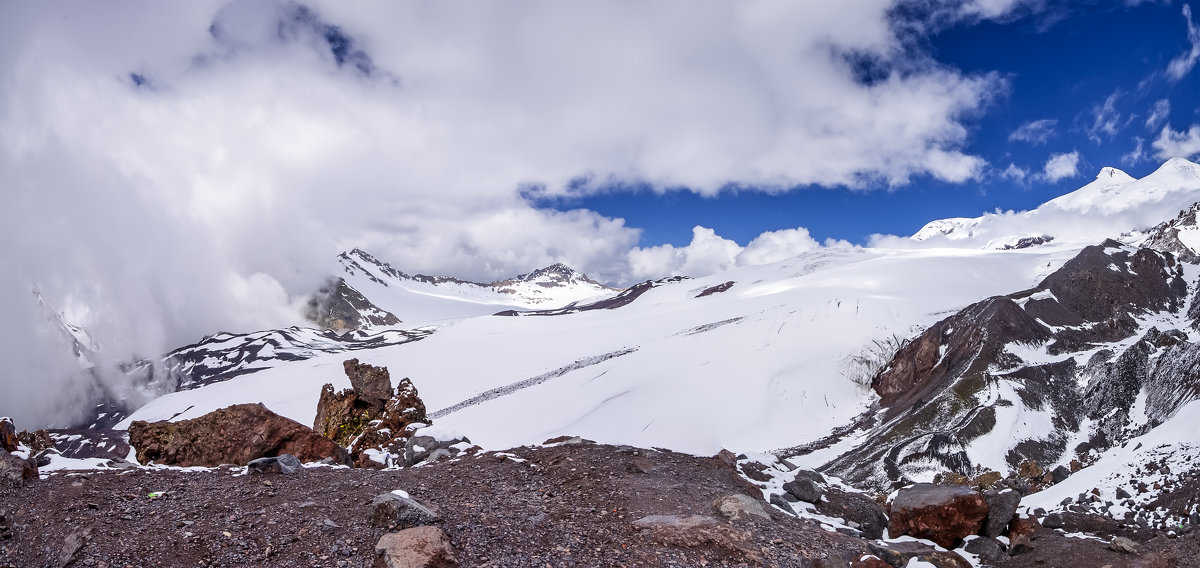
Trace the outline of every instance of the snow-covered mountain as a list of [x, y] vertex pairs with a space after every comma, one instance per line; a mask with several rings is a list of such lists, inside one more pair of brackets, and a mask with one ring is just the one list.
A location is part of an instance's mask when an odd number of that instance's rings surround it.
[[[939, 471], [1009, 470], [1028, 458], [1050, 468], [1078, 458], [1099, 464], [1122, 443], [1199, 412], [1193, 360], [1200, 360], [1198, 234], [1195, 211], [1188, 203], [1151, 222], [1158, 210], [1200, 194], [1200, 167], [1176, 159], [1140, 181], [1106, 168], [1099, 180], [1030, 212], [979, 218], [966, 241], [989, 244], [1014, 227], [1012, 246], [927, 246], [900, 248], [821, 248], [772, 265], [745, 267], [703, 278], [665, 280], [636, 286], [618, 295], [557, 266], [514, 279], [508, 299], [516, 313], [544, 317], [499, 317], [498, 286], [402, 274], [360, 250], [344, 254], [345, 280], [373, 304], [399, 316], [420, 341], [384, 343], [354, 353], [361, 362], [388, 367], [393, 378], [410, 377], [437, 423], [465, 433], [484, 447], [506, 448], [571, 433], [604, 442], [675, 448], [707, 455], [724, 448], [773, 451], [800, 465], [818, 467], [869, 487], [930, 478]], [[349, 387], [341, 365], [347, 355], [317, 346], [303, 360], [273, 359], [242, 376], [163, 396], [135, 412], [129, 420], [189, 419], [237, 402], [258, 402], [303, 424], [312, 422], [322, 384]], [[943, 221], [929, 243], [949, 238], [971, 222]], [[407, 322], [450, 317], [457, 305], [461, 315], [417, 331]], [[581, 300], [585, 291], [595, 291], [600, 301]], [[1079, 218], [1064, 225], [1068, 210]]]
[[552, 309], [613, 295], [621, 290], [601, 284], [563, 264], [556, 264], [508, 279], [489, 283], [476, 283], [449, 277], [405, 274], [359, 248], [338, 256], [343, 273], [340, 277], [349, 288], [370, 298], [372, 308], [390, 314], [408, 323], [437, 321], [491, 314], [507, 310]]
[[915, 241], [946, 246], [975, 246], [987, 248], [1003, 248], [1028, 238], [1045, 237], [1096, 243], [1125, 233], [1142, 232], [1167, 219], [1173, 218], [1177, 212], [1200, 200], [1200, 165], [1180, 158], [1173, 158], [1145, 177], [1138, 180], [1115, 168], [1104, 167], [1094, 180], [1080, 189], [1051, 200], [1030, 211], [986, 214], [975, 218], [954, 218], [931, 221], [909, 238]]

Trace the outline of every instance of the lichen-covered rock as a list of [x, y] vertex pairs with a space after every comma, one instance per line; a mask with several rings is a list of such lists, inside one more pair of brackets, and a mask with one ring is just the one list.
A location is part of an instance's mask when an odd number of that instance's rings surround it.
[[401, 453], [411, 432], [410, 424], [428, 424], [425, 406], [411, 381], [406, 377], [393, 389], [387, 368], [358, 363], [357, 358], [344, 361], [344, 369], [353, 387], [337, 394], [331, 384], [324, 385], [318, 403], [314, 431], [348, 448], [355, 464], [360, 467], [382, 467], [391, 464], [374, 460], [372, 456], [395, 454]]
[[380, 538], [376, 546], [376, 557], [375, 568], [452, 568], [459, 565], [448, 535], [440, 528], [429, 526], [422, 526], [387, 534]]
[[890, 518], [889, 533], [892, 537], [907, 535], [930, 540], [948, 549], [954, 549], [966, 536], [979, 533], [987, 516], [988, 507], [983, 495], [967, 487], [918, 484], [899, 491], [891, 503], [889, 514]]
[[223, 464], [245, 465], [252, 460], [262, 457], [292, 454], [303, 462], [320, 461], [329, 457], [334, 463], [349, 464], [349, 454], [343, 448], [304, 425], [276, 414], [260, 403], [235, 405], [214, 411], [198, 418], [173, 422], [162, 421], [151, 423], [136, 420], [129, 428], [130, 444], [136, 449], [138, 461], [144, 464], [152, 462], [165, 465], [214, 467]]

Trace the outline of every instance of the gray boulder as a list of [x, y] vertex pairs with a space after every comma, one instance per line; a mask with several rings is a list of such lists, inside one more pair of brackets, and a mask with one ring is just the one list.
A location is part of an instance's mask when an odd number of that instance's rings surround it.
[[995, 538], [1005, 533], [1009, 523], [1015, 515], [1022, 496], [1016, 491], [1010, 489], [999, 492], [988, 492], [984, 494], [988, 509], [987, 517], [982, 532], [985, 537]]
[[392, 492], [379, 495], [372, 502], [372, 513], [370, 521], [371, 525], [380, 528], [406, 528], [431, 524], [440, 519], [440, 515], [433, 509], [413, 499], [403, 492]]
[[803, 501], [811, 503], [819, 503], [825, 492], [816, 481], [799, 475], [796, 479], [783, 485], [783, 489], [794, 496]]
[[248, 474], [292, 474], [299, 470], [302, 466], [300, 460], [291, 454], [284, 454], [276, 457], [265, 457], [252, 460], [247, 463]]
[[460, 449], [452, 446], [462, 443], [471, 443], [466, 436], [436, 436], [422, 433], [427, 429], [417, 430], [406, 442], [404, 452], [404, 460], [406, 465], [410, 466], [425, 462], [431, 462], [454, 457], [459, 453]]

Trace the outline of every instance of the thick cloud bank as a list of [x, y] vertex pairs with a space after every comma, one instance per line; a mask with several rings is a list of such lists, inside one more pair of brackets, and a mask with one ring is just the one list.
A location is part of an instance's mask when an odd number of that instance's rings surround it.
[[[977, 178], [987, 164], [962, 150], [969, 132], [963, 124], [1006, 87], [995, 75], [965, 75], [902, 46], [889, 22], [890, 0], [845, 3], [678, 1], [648, 2], [290, 2], [239, 0], [166, 4], [151, 2], [10, 3], [0, 23], [0, 179], [6, 202], [0, 213], [3, 312], [14, 316], [0, 340], [2, 412], [31, 425], [69, 418], [56, 394], [72, 388], [74, 358], [63, 338], [34, 332], [57, 311], [93, 332], [103, 362], [150, 356], [217, 330], [244, 330], [296, 323], [296, 305], [330, 269], [337, 250], [359, 245], [407, 270], [489, 280], [561, 260], [610, 282], [780, 258], [814, 244], [803, 230], [767, 234], [743, 249], [735, 243], [702, 253], [703, 235], [686, 252], [638, 244], [638, 229], [588, 211], [560, 212], [533, 207], [528, 196], [584, 192], [626, 180], [711, 194], [730, 184], [776, 192], [798, 185], [902, 185], [918, 174], [955, 182]], [[993, 18], [1008, 3], [967, 3], [964, 13]], [[35, 286], [52, 306], [49, 314], [32, 299]]]

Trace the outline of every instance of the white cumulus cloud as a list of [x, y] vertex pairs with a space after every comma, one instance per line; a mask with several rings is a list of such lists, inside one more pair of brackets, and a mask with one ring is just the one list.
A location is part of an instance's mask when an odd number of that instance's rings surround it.
[[1189, 158], [1200, 155], [1200, 125], [1192, 125], [1187, 131], [1176, 131], [1167, 126], [1162, 129], [1158, 138], [1152, 141], [1151, 145], [1155, 150], [1156, 157], [1164, 160], [1174, 157]]
[[1078, 151], [1073, 151], [1069, 153], [1054, 154], [1050, 157], [1043, 168], [1043, 173], [1044, 179], [1051, 183], [1055, 183], [1061, 180], [1078, 176], [1079, 170], [1080, 155]]

